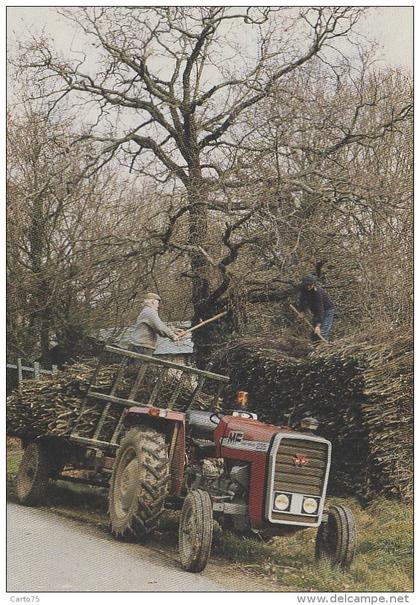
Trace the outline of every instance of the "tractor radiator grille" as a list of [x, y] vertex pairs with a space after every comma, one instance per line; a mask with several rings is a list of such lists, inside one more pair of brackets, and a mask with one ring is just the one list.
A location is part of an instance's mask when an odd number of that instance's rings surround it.
[[[325, 473], [327, 467], [328, 457], [328, 447], [327, 443], [305, 440], [290, 439], [284, 438], [281, 442], [276, 456], [274, 480], [274, 490], [305, 494], [306, 495], [321, 496], [323, 489]], [[302, 466], [297, 466], [295, 460], [303, 460]]]
[[[319, 441], [301, 438], [289, 438], [285, 436], [281, 438], [275, 457], [271, 477], [272, 482], [270, 491], [272, 495], [276, 492], [306, 496], [311, 496], [322, 499], [329, 466], [329, 443], [321, 440]], [[317, 523], [319, 517], [305, 514], [295, 514], [299, 511], [282, 512], [271, 510], [271, 522], [312, 525]]]

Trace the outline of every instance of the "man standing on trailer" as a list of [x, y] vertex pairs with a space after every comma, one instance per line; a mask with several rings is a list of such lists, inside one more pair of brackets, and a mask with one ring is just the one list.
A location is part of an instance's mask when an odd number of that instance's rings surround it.
[[178, 330], [172, 331], [160, 318], [158, 312], [161, 300], [160, 296], [154, 293], [147, 293], [144, 302], [144, 306], [137, 318], [131, 337], [131, 341], [129, 347], [130, 350], [141, 354], [152, 356], [155, 350], [157, 342], [157, 336], [167, 337], [174, 341], [178, 340], [178, 335], [182, 332]]
[[302, 283], [302, 287], [298, 307], [300, 320], [304, 318], [305, 311], [309, 308], [313, 314], [314, 332], [316, 336], [321, 337], [327, 341], [329, 340], [333, 322], [335, 310], [334, 305], [326, 291], [317, 284], [317, 277], [311, 274], [304, 276]]

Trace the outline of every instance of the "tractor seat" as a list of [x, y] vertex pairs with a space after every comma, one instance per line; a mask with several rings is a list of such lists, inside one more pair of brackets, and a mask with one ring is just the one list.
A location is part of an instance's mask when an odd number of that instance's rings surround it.
[[[188, 410], [186, 413], [186, 418], [189, 428], [191, 437], [201, 439], [212, 439], [213, 433], [219, 422], [218, 417], [212, 412], [193, 410]], [[213, 416], [212, 420], [209, 419]]]

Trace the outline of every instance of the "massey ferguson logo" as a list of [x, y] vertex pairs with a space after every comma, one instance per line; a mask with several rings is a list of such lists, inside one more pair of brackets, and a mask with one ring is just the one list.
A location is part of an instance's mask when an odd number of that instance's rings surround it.
[[309, 464], [309, 458], [308, 458], [304, 455], [300, 454], [296, 454], [293, 458], [293, 462], [296, 467], [302, 467]]
[[242, 442], [244, 434], [243, 432], [234, 431], [230, 431], [230, 432], [227, 439], [228, 446], [230, 444], [237, 444]]

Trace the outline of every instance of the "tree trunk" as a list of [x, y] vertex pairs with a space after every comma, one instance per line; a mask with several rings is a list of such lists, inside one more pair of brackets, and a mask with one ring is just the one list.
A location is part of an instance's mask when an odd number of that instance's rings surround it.
[[[188, 243], [191, 248], [190, 255], [190, 263], [192, 274], [192, 301], [194, 312], [192, 320], [193, 324], [210, 317], [212, 312], [208, 303], [211, 289], [208, 261], [199, 248], [206, 249], [208, 228], [208, 210], [206, 204], [206, 196], [205, 185], [201, 176], [201, 171], [198, 163], [190, 171], [191, 179], [187, 191], [189, 206], [189, 238]], [[210, 351], [209, 332], [204, 328], [193, 333], [196, 363], [200, 367], [205, 367]]]
[[[32, 291], [34, 308], [30, 320], [30, 324], [34, 338], [37, 355], [44, 355], [48, 352], [50, 343], [50, 328], [49, 323], [50, 319], [49, 298], [50, 285], [48, 277], [46, 273], [47, 268], [45, 260], [45, 217], [44, 202], [43, 197], [39, 196], [35, 198], [31, 213], [30, 238], [31, 266], [34, 282]], [[32, 356], [36, 351], [31, 351]]]

